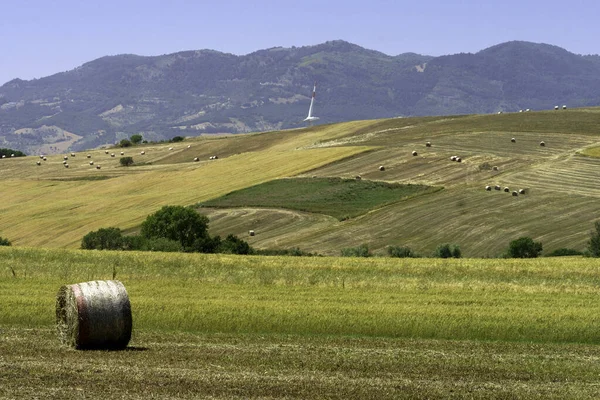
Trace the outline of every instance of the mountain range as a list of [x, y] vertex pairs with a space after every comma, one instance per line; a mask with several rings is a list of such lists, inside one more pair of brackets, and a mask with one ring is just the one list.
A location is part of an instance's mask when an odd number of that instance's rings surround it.
[[314, 114], [324, 123], [389, 117], [507, 112], [523, 109], [549, 109], [557, 105], [587, 106], [600, 104], [600, 55], [578, 55], [553, 45], [516, 41], [499, 44], [475, 53], [464, 53], [435, 57], [410, 53], [391, 56], [343, 41], [336, 40], [313, 46], [285, 48], [276, 47], [241, 56], [209, 50], [188, 51], [158, 56], [119, 55], [102, 57], [71, 70], [35, 80], [14, 79], [0, 87], [0, 147], [14, 148], [29, 153], [60, 153], [113, 144], [134, 134], [141, 134], [147, 140], [163, 140], [178, 136], [197, 136], [201, 134], [250, 132], [301, 127], [308, 110], [313, 83], [318, 82]]

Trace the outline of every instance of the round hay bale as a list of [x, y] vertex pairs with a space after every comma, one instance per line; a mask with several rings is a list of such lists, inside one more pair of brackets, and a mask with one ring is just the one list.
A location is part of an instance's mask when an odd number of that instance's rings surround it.
[[194, 159], [194, 162], [198, 162], [199, 160], [198, 156], [197, 158], [196, 156]]
[[41, 155], [39, 157], [40, 159], [44, 159], [42, 158], [45, 156]]
[[519, 189], [519, 194], [525, 194], [525, 189]]
[[69, 168], [69, 164], [65, 163], [64, 167], [65, 165], [65, 168]]
[[121, 150], [120, 155], [124, 155], [124, 152], [122, 151]]
[[501, 186], [500, 185], [496, 185], [494, 188], [495, 190], [500, 191], [501, 190]]
[[96, 165], [96, 169], [99, 169], [97, 170], [101, 169], [101, 166], [100, 165]]
[[509, 187], [504, 187], [504, 192], [508, 192], [506, 193], [510, 192], [510, 191]]
[[559, 106], [557, 104], [554, 108], [555, 110], [559, 110]]
[[522, 109], [518, 111], [521, 113], [524, 111]]
[[109, 154], [109, 151], [107, 150], [105, 150], [105, 154]]
[[502, 114], [502, 111], [498, 111], [497, 114]]
[[187, 147], [188, 149], [191, 148], [191, 145], [188, 145]]
[[64, 159], [62, 163], [65, 164], [68, 162], [65, 160]]
[[415, 156], [419, 155], [418, 154], [417, 151], [412, 151], [412, 155]]
[[126, 289], [120, 281], [112, 280], [105, 281], [94, 281], [62, 286], [57, 293], [56, 306], [56, 319], [58, 336], [63, 344], [80, 349], [125, 349], [131, 337], [132, 325], [132, 317], [130, 303]]
[[566, 104], [565, 106], [564, 104], [562, 107], [563, 110], [566, 110], [567, 108]]
[[511, 142], [514, 143], [516, 142], [516, 140], [513, 136], [513, 138], [511, 138]]
[[517, 191], [513, 191], [512, 194], [512, 196], [518, 196], [518, 192]]
[[487, 191], [491, 191], [492, 187], [491, 189], [491, 185], [490, 187], [489, 185], [485, 187], [486, 192]]
[[115, 153], [111, 153], [111, 157], [115, 157]]
[[47, 161], [47, 159], [44, 155], [43, 160], [43, 161]]
[[11, 157], [15, 157], [15, 156], [14, 152], [12, 155], [11, 153]]
[[75, 157], [76, 154], [75, 153], [71, 153], [71, 157]]
[[426, 147], [431, 147], [431, 142], [427, 141], [429, 142], [426, 142]]
[[456, 156], [451, 156], [450, 160], [452, 161], [456, 161], [457, 156], [456, 158]]
[[145, 151], [141, 151], [140, 153], [141, 155], [145, 155]]
[[94, 161], [90, 161], [89, 164], [90, 165], [94, 165]]
[[219, 158], [216, 154], [214, 157], [214, 159], [218, 159]]
[[68, 156], [64, 156], [63, 159], [64, 160], [68, 160]]
[[356, 175], [355, 178], [355, 180], [362, 180], [362, 179], [361, 175]]
[[385, 171], [385, 167], [382, 165], [380, 166], [379, 167], [379, 171]]
[[460, 162], [458, 163], [462, 162], [462, 159], [460, 157], [456, 157], [456, 162]]
[[249, 230], [249, 236], [255, 236], [255, 231], [253, 230]]
[[36, 163], [39, 167], [41, 164], [41, 162], [40, 161], [36, 161]]
[[169, 147], [169, 151], [172, 151], [173, 149], [173, 147]]
[[544, 147], [545, 146], [545, 142], [543, 141], [541, 141], [540, 144], [540, 146]]
[[526, 112], [530, 112], [530, 109], [529, 108], [524, 111]]
[[498, 167], [497, 166], [493, 166], [492, 169], [494, 171], [498, 171]]
[[87, 158], [91, 158], [91, 154], [87, 154]]

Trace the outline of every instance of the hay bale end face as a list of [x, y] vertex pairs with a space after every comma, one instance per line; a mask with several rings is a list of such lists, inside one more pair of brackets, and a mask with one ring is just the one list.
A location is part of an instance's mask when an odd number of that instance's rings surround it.
[[89, 154], [87, 154], [87, 158], [91, 158], [91, 155]]
[[450, 160], [452, 161], [456, 161], [457, 156], [456, 158], [456, 156], [451, 156]]
[[498, 171], [498, 167], [497, 166], [493, 166], [492, 169], [494, 171]]
[[200, 161], [199, 160], [198, 156], [197, 158], [196, 156], [193, 161], [196, 162]]
[[460, 162], [458, 163], [462, 162], [462, 159], [460, 157], [456, 157], [456, 162]]
[[545, 146], [545, 142], [543, 141], [541, 141], [540, 144], [540, 146], [544, 147]]
[[508, 192], [506, 193], [510, 192], [510, 191], [509, 187], [505, 187], [504, 190], [504, 192]]
[[519, 194], [525, 194], [525, 189], [519, 189]]
[[501, 190], [501, 186], [499, 185], [497, 185], [493, 188], [496, 190], [500, 191]]
[[485, 187], [486, 192], [487, 191], [491, 191], [492, 187], [491, 189], [491, 185], [490, 187], [489, 185]]
[[431, 147], [431, 142], [426, 142], [426, 147]]
[[57, 293], [56, 308], [56, 319], [58, 336], [63, 344], [80, 349], [125, 349], [131, 337], [132, 325], [132, 318], [130, 302], [125, 287], [120, 281], [109, 280], [107, 281], [94, 281], [62, 286]]
[[380, 166], [379, 167], [379, 171], [385, 171], [385, 167], [382, 165]]
[[517, 191], [513, 191], [512, 194], [512, 196], [518, 196], [518, 192]]
[[255, 231], [253, 230], [249, 230], [249, 236], [255, 236]]
[[355, 178], [355, 180], [362, 180], [362, 179], [361, 175], [356, 175]]
[[511, 138], [511, 142], [514, 143], [516, 142], [516, 140], [513, 136], [513, 138]]
[[412, 155], [415, 156], [419, 155], [418, 154], [417, 151], [412, 151]]

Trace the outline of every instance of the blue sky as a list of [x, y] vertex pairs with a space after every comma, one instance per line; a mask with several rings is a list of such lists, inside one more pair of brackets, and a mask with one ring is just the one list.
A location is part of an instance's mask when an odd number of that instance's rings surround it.
[[341, 39], [391, 55], [412, 52], [437, 56], [462, 52], [474, 52], [505, 41], [520, 40], [553, 44], [579, 54], [600, 54], [600, 1], [594, 0], [528, 0], [480, 1], [382, 0], [361, 1], [351, 0], [255, 0], [251, 1], [225, 0], [199, 1], [185, 0], [119, 0], [0, 0], [0, 85], [14, 78], [28, 79], [37, 78], [72, 69], [84, 63], [106, 55], [129, 53], [141, 55], [159, 55], [185, 50], [212, 49], [239, 55], [270, 47], [314, 45], [328, 40]]

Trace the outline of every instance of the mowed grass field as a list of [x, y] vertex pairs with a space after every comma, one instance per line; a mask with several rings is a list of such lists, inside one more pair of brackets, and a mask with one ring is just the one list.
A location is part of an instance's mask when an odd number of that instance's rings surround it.
[[[346, 198], [323, 197], [324, 190], [313, 190], [314, 195], [303, 199], [307, 203], [327, 203], [324, 209], [341, 211], [343, 217], [299, 204], [290, 209], [284, 200], [266, 204], [260, 191], [253, 192], [256, 200], [226, 208], [198, 210], [209, 217], [211, 234], [243, 236], [256, 248], [295, 248], [326, 255], [339, 255], [342, 248], [366, 244], [377, 254], [383, 254], [388, 245], [409, 246], [419, 254], [428, 255], [441, 243], [456, 243], [467, 257], [497, 257], [504, 252], [510, 241], [525, 235], [543, 243], [546, 254], [562, 246], [584, 251], [594, 222], [600, 214], [598, 181], [600, 137], [600, 107], [491, 115], [469, 115], [361, 121], [258, 134], [192, 138], [180, 143], [149, 144], [127, 149], [96, 149], [69, 157], [69, 168], [62, 167], [63, 155], [50, 156], [41, 166], [35, 165], [36, 157], [0, 160], [0, 212], [0, 236], [9, 238], [15, 245], [60, 248], [77, 248], [86, 232], [112, 226], [134, 231], [147, 215], [166, 205], [189, 205], [216, 201], [226, 194], [285, 178], [352, 179], [359, 174], [365, 182], [374, 181], [392, 184], [428, 185], [442, 190], [397, 201], [373, 204], [358, 198], [367, 208], [356, 213], [345, 211], [349, 204]], [[486, 185], [509, 187], [510, 191], [524, 189], [527, 194], [514, 197], [509, 193], [483, 190]], [[119, 166], [120, 150], [136, 162], [130, 167]], [[88, 153], [101, 170], [89, 165]], [[461, 157], [462, 163], [449, 161], [452, 155]], [[248, 229], [258, 233], [248, 238]]]
[[[378, 399], [413, 398], [511, 398], [596, 399], [600, 372], [597, 349], [600, 342], [600, 265], [591, 258], [565, 258], [523, 260], [451, 259], [356, 259], [328, 257], [280, 257], [93, 251], [0, 247], [0, 398], [210, 398], [214, 399], [271, 398], [355, 398]], [[78, 351], [60, 346], [54, 331], [55, 295], [61, 285], [96, 279], [111, 279], [114, 275], [125, 284], [131, 300], [134, 324], [132, 341], [126, 352]]]

